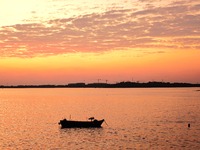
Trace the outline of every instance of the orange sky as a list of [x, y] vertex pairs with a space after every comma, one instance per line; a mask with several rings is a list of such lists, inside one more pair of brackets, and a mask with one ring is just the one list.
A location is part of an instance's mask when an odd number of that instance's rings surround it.
[[35, 84], [67, 84], [73, 82], [96, 82], [100, 78], [102, 83], [107, 81], [111, 83], [122, 81], [141, 81], [139, 82], [156, 81], [185, 82], [200, 83], [200, 59], [200, 31], [199, 27], [200, 21], [200, 2], [189, 0], [152, 1], [146, 0], [119, 0], [95, 2], [95, 3], [84, 0], [78, 0], [74, 2], [43, 0], [39, 1], [27, 0], [12, 1], [12, 7], [10, 0], [2, 0], [0, 3], [0, 16], [1, 20], [0, 27], [0, 85]]

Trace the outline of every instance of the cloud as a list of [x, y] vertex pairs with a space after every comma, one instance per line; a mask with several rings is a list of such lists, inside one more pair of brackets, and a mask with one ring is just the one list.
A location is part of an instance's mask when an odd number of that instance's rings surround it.
[[[142, 10], [130, 9], [112, 10], [101, 13], [97, 13], [89, 14], [72, 18], [65, 18], [50, 20], [44, 23], [16, 24], [18, 25], [0, 27], [0, 57], [31, 57], [55, 55], [78, 52], [90, 52], [99, 53], [112, 50], [131, 48], [194, 48], [199, 49], [200, 45], [200, 30], [199, 26], [200, 22], [200, 3], [187, 3], [179, 1], [168, 4], [161, 7], [147, 7]], [[142, 2], [147, 2], [146, 0], [142, 0]]]

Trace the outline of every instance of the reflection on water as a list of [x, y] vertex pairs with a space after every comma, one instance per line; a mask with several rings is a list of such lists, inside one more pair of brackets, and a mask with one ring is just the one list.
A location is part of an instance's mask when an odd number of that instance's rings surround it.
[[[0, 149], [171, 149], [200, 149], [200, 99], [200, 93], [197, 88], [171, 88], [161, 89], [157, 88], [144, 89], [139, 89], [0, 89]], [[92, 116], [98, 119], [105, 119], [108, 124], [103, 123], [103, 128], [81, 129], [83, 128], [61, 129], [58, 124], [59, 120], [65, 118], [69, 119], [70, 117], [75, 120], [84, 120]], [[187, 127], [190, 122], [190, 128]]]

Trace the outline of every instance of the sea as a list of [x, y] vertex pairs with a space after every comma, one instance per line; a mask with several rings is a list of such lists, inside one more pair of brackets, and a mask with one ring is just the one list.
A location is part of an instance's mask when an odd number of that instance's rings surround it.
[[[146, 150], [153, 149], [157, 150], [160, 149], [196, 150], [200, 149], [200, 88], [20, 88], [13, 88], [9, 89], [3, 88], [0, 91], [0, 150], [49, 150], [133, 150], [142, 149]], [[61, 119], [82, 120], [86, 120], [90, 117], [94, 117], [97, 119], [105, 119], [106, 122], [102, 123], [102, 128], [79, 128], [61, 129], [58, 123]]]

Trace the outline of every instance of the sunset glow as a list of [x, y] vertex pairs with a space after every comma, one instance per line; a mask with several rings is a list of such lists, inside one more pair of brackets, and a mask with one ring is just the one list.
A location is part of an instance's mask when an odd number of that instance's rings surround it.
[[73, 82], [96, 82], [100, 78], [102, 83], [107, 81], [111, 83], [122, 81], [138, 81], [142, 82], [153, 81], [185, 82], [200, 83], [200, 27], [200, 2], [192, 0], [171, 0], [167, 1], [132, 0], [112, 0], [108, 1], [104, 0], [98, 2], [87, 0], [68, 1], [64, 0], [20, 0], [16, 1], [6, 0], [0, 0], [0, 78], [0, 85], [37, 84], [65, 84]]

